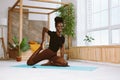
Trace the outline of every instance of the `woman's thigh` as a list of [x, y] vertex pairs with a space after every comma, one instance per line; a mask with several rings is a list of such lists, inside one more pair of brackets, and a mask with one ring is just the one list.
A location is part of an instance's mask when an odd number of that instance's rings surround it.
[[41, 61], [47, 59], [49, 59], [53, 56], [57, 54], [55, 53], [49, 49], [45, 49], [47, 50], [44, 50], [35, 57], [33, 59], [34, 62], [37, 63]]

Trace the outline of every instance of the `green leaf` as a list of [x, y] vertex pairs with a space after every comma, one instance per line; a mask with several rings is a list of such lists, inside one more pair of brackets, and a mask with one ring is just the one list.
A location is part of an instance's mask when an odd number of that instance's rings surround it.
[[12, 40], [13, 40], [14, 44], [17, 46], [19, 46], [19, 42], [16, 36], [14, 36]]
[[26, 38], [23, 38], [21, 43], [20, 46], [20, 50], [24, 52], [25, 51], [27, 51], [30, 47]]

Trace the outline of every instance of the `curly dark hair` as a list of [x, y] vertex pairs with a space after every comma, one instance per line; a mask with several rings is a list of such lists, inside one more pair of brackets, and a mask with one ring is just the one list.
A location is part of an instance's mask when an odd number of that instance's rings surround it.
[[58, 23], [63, 23], [63, 18], [61, 17], [55, 17], [54, 22], [55, 20], [55, 25], [56, 27]]

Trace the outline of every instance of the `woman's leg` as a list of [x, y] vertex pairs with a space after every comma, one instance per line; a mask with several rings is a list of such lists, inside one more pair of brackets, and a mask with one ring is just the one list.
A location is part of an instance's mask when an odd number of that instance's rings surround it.
[[45, 49], [47, 50], [43, 50], [43, 51], [39, 53], [34, 53], [36, 54], [32, 53], [34, 54], [28, 59], [27, 64], [28, 65], [33, 65], [43, 60], [48, 59], [55, 55], [55, 53], [52, 53], [54, 52], [49, 49]]
[[50, 59], [52, 61], [52, 65], [57, 66], [68, 66], [68, 62], [64, 60], [64, 58], [57, 56], [55, 56]]
[[33, 58], [34, 58], [39, 54], [42, 49], [40, 46], [30, 57], [27, 61], [27, 65], [29, 65], [35, 62], [33, 62]]

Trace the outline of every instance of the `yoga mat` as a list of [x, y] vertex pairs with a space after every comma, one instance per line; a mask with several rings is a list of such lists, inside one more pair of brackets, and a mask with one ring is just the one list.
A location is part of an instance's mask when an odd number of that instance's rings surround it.
[[97, 69], [97, 67], [87, 66], [71, 66], [67, 67], [53, 66], [41, 66], [39, 65], [29, 66], [25, 64], [20, 65], [13, 66], [11, 67], [24, 68], [34, 68], [38, 69], [36, 68], [41, 69], [39, 68], [44, 69], [54, 69], [67, 70], [74, 70], [87, 71], [93, 71]]

